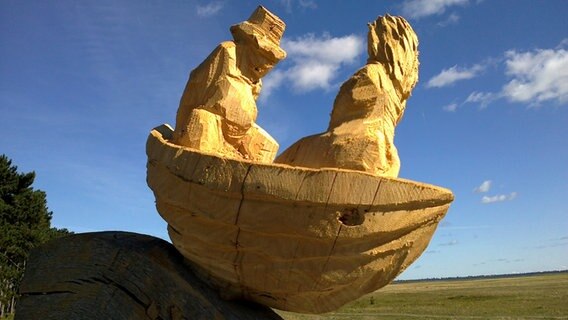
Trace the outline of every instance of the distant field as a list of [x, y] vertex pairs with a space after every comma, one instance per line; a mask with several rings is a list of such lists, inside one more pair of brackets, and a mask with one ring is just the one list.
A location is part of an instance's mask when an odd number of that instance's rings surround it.
[[392, 284], [347, 305], [335, 312], [316, 316], [277, 311], [286, 320], [323, 319], [386, 319], [390, 320], [401, 319], [568, 319], [568, 273], [553, 274], [526, 276], [507, 278], [494, 278], [488, 279], [410, 282]]

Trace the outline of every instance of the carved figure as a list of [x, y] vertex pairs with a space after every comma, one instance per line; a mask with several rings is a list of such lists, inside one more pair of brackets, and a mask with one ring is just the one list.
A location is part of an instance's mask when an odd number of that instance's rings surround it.
[[267, 133], [255, 123], [257, 116], [256, 100], [261, 88], [261, 79], [281, 60], [285, 58], [286, 52], [278, 46], [285, 28], [283, 21], [260, 5], [252, 14], [248, 20], [230, 28], [234, 40], [221, 43], [202, 64], [192, 71], [182, 96], [177, 114], [174, 135], [174, 142], [179, 145], [231, 158], [252, 160], [262, 162], [272, 162], [278, 149], [278, 143]]
[[368, 63], [342, 85], [335, 100], [328, 129], [325, 133], [300, 139], [280, 155], [275, 162], [298, 166], [314, 168], [331, 167], [369, 172], [378, 175], [397, 177], [400, 169], [400, 162], [394, 142], [395, 127], [401, 119], [405, 109], [407, 100], [418, 79], [418, 42], [416, 34], [404, 18], [386, 15], [369, 24], [368, 43]]

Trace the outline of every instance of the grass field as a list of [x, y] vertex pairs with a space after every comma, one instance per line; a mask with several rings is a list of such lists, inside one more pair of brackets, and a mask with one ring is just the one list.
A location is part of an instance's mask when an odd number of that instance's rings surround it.
[[554, 274], [537, 275], [506, 278], [494, 278], [486, 279], [407, 282], [392, 284], [376, 292], [363, 297], [347, 305], [335, 312], [319, 315], [301, 315], [293, 313], [277, 311], [286, 320], [339, 319], [386, 319], [390, 320], [401, 319], [568, 319], [568, 273]]

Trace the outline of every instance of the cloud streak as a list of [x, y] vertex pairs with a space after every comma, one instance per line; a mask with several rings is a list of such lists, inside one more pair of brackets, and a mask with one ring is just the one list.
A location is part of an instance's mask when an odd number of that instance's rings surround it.
[[285, 7], [287, 12], [290, 13], [293, 11], [294, 3], [297, 2], [298, 7], [302, 9], [315, 9], [317, 8], [317, 4], [315, 1], [311, 0], [300, 0], [296, 1], [292, 0], [280, 0], [281, 5]]
[[445, 12], [447, 8], [454, 6], [461, 6], [469, 4], [469, 0], [430, 0], [426, 1], [422, 0], [411, 0], [405, 1], [402, 5], [402, 14], [411, 18], [415, 18], [416, 19], [433, 15], [437, 15], [441, 14]]
[[437, 88], [449, 86], [459, 81], [473, 78], [479, 75], [485, 68], [485, 66], [478, 64], [468, 68], [460, 68], [456, 65], [447, 69], [442, 70], [440, 73], [433, 77], [427, 82], [426, 87], [429, 88]]
[[478, 103], [481, 108], [485, 108], [492, 102], [500, 97], [499, 95], [494, 93], [488, 92], [481, 92], [475, 91], [471, 93], [470, 94], [463, 103], [463, 104], [468, 103]]
[[441, 27], [445, 27], [451, 25], [457, 24], [459, 22], [460, 18], [460, 16], [456, 14], [453, 13], [449, 15], [447, 19], [438, 23], [437, 25]]
[[514, 200], [517, 196], [517, 192], [512, 192], [508, 195], [504, 194], [491, 196], [483, 196], [481, 200], [482, 204], [487, 204], [501, 202]]
[[214, 1], [216, 2], [211, 2], [206, 5], [202, 6], [198, 5], [196, 11], [197, 9], [197, 15], [203, 17], [208, 17], [213, 16], [218, 13], [223, 9], [224, 5], [224, 3], [219, 1]]
[[486, 180], [482, 182], [482, 184], [474, 189], [474, 192], [479, 193], [485, 193], [489, 191], [491, 187], [492, 181], [490, 180]]
[[452, 104], [447, 105], [441, 108], [445, 111], [450, 112], [455, 112], [457, 109], [458, 108], [458, 104], [454, 103], [450, 103]]

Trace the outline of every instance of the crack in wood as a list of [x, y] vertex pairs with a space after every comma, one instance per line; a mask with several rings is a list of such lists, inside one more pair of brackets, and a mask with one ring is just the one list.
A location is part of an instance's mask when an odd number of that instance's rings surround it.
[[240, 269], [239, 267], [240, 263], [237, 263], [240, 257], [242, 260], [241, 252], [239, 249], [240, 243], [239, 245], [239, 240], [241, 229], [238, 225], [239, 220], [242, 207], [245, 200], [245, 188], [246, 180], [250, 173], [252, 165], [248, 165], [248, 167], [241, 186], [241, 199], [237, 211], [234, 224], [237, 228], [237, 232], [234, 243], [235, 243], [235, 248], [236, 252], [235, 257], [233, 261], [233, 265], [236, 277], [240, 287], [240, 290], [243, 291], [242, 285], [240, 285], [241, 275]]

